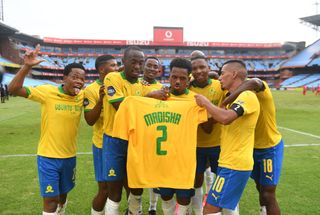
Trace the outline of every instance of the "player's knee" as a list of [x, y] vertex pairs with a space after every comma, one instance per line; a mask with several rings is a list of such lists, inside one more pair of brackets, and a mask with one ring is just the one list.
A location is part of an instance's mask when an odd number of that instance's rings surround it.
[[134, 189], [130, 188], [130, 192], [134, 195], [139, 196], [137, 195], [142, 195], [143, 193], [143, 189], [137, 188], [138, 189]]
[[172, 199], [173, 197], [173, 195], [161, 195], [161, 199], [165, 201], [168, 201]]
[[221, 208], [217, 207], [214, 206], [207, 203], [206, 203], [203, 209], [203, 213], [204, 215], [206, 214], [217, 213], [221, 211]]
[[194, 187], [197, 188], [201, 187], [203, 183], [204, 174], [203, 173], [201, 174], [202, 173], [197, 173], [195, 178], [195, 182]]
[[266, 187], [262, 187], [260, 192], [260, 196], [263, 202], [267, 204], [272, 202], [274, 201], [276, 197], [275, 192], [276, 194], [276, 186], [270, 186]]
[[177, 197], [177, 200], [178, 204], [183, 205], [189, 205], [190, 203], [190, 198], [185, 198]]
[[47, 198], [46, 197], [43, 199], [44, 205], [44, 211], [47, 212], [55, 212], [57, 208], [59, 203], [59, 200], [58, 195], [57, 197], [53, 197]]

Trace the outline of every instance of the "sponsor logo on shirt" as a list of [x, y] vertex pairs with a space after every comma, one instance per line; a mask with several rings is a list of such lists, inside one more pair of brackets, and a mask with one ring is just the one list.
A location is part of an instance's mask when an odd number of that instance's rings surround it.
[[83, 106], [87, 107], [85, 106], [89, 105], [89, 100], [86, 98], [84, 98], [83, 105]]
[[107, 92], [109, 96], [113, 96], [116, 92], [116, 91], [113, 86], [108, 86], [107, 91]]

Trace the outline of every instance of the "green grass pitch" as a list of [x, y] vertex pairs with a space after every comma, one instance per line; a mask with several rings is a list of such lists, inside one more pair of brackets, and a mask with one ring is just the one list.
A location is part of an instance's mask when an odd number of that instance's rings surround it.
[[[273, 91], [274, 98], [277, 108], [277, 120], [286, 145], [285, 152], [282, 175], [277, 191], [277, 198], [283, 214], [287, 215], [314, 214], [319, 214], [320, 208], [320, 104], [320, 97], [309, 93], [304, 97], [300, 91]], [[9, 157], [5, 155], [36, 154], [40, 125], [40, 105], [22, 98], [10, 98], [10, 101], [0, 105], [0, 206], [0, 214], [40, 214], [42, 210], [42, 200], [40, 196], [37, 175], [36, 156], [21, 156]], [[91, 202], [96, 192], [97, 188], [93, 173], [93, 163], [91, 154], [82, 154], [77, 157], [77, 177], [75, 189], [70, 192], [67, 214], [90, 214]], [[253, 183], [250, 179], [240, 202], [240, 213], [244, 215], [259, 214], [258, 196]], [[91, 152], [91, 129], [82, 119], [79, 133], [78, 152]], [[146, 189], [143, 198], [143, 214], [147, 214], [148, 202], [148, 193]], [[314, 146], [306, 145], [300, 147], [295, 144], [319, 144]], [[126, 203], [122, 200], [121, 211], [126, 207]], [[158, 206], [158, 214], [162, 214], [160, 207], [160, 200]]]

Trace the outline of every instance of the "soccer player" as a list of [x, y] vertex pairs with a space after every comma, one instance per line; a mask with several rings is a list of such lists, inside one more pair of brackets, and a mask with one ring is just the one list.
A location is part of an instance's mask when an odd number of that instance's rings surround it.
[[[170, 97], [173, 98], [189, 99], [193, 100], [195, 95], [196, 94], [188, 89], [189, 81], [189, 75], [192, 69], [191, 62], [188, 60], [180, 58], [176, 58], [171, 61], [170, 66], [170, 74], [169, 78], [170, 86]], [[175, 209], [175, 202], [173, 198], [175, 192], [178, 205], [178, 214], [183, 215], [187, 213], [190, 203], [191, 198], [194, 194], [194, 189], [190, 188], [191, 189], [184, 189], [164, 188], [160, 188], [156, 191], [161, 195], [162, 201], [162, 210], [165, 215], [173, 214]]]
[[27, 51], [24, 57], [24, 64], [15, 76], [9, 85], [9, 92], [14, 95], [24, 97], [41, 104], [41, 133], [37, 155], [38, 171], [41, 194], [43, 198], [43, 215], [58, 214], [64, 214], [68, 192], [72, 190], [75, 185], [76, 161], [76, 142], [83, 104], [83, 93], [82, 89], [85, 79], [85, 69], [81, 64], [73, 63], [66, 66], [63, 73], [63, 79], [64, 83], [58, 87], [50, 85], [43, 85], [35, 87], [23, 87], [23, 83], [26, 75], [31, 71], [31, 68], [41, 62], [37, 57], [41, 47], [37, 45], [36, 49], [32, 51]]
[[88, 125], [93, 126], [92, 146], [94, 166], [95, 178], [98, 184], [98, 191], [97, 195], [93, 198], [92, 205], [91, 214], [96, 215], [103, 214], [103, 212], [107, 198], [107, 185], [105, 181], [102, 176], [102, 147], [103, 125], [103, 116], [102, 112], [104, 92], [104, 87], [103, 83], [105, 76], [109, 73], [113, 71], [117, 71], [118, 67], [116, 59], [110, 55], [102, 55], [97, 58], [95, 62], [95, 66], [96, 70], [99, 74], [99, 78], [94, 82], [85, 88], [84, 109], [84, 116], [86, 121]]
[[254, 167], [251, 176], [255, 181], [257, 189], [259, 193], [260, 211], [260, 215], [280, 215], [280, 210], [276, 198], [276, 187], [279, 181], [282, 167], [283, 154], [284, 146], [281, 135], [277, 128], [276, 121], [276, 114], [274, 102], [271, 91], [267, 83], [256, 78], [248, 80], [244, 83], [223, 102], [223, 106], [229, 103], [240, 93], [245, 90], [253, 90], [255, 91], [260, 104], [260, 113], [255, 131], [255, 140], [253, 158], [254, 156]]
[[[145, 60], [143, 68], [143, 81], [148, 83], [146, 84], [148, 85], [144, 85], [145, 90], [145, 94], [156, 90], [159, 90], [164, 86], [155, 79], [159, 76], [160, 66], [160, 62], [158, 58], [154, 57], [146, 57]], [[158, 198], [158, 194], [154, 192], [152, 188], [150, 188], [149, 191], [149, 207], [148, 211], [149, 215], [156, 215], [156, 210]]]
[[[126, 175], [127, 142], [127, 141], [112, 137], [114, 116], [122, 101], [126, 97], [131, 95], [140, 96], [144, 96], [142, 84], [137, 80], [143, 68], [144, 60], [144, 53], [139, 47], [131, 46], [124, 51], [123, 61], [124, 67], [124, 71], [120, 73], [110, 72], [105, 78], [104, 82], [106, 94], [103, 100], [104, 114], [103, 112], [104, 122], [103, 149], [103, 177], [107, 180], [108, 197], [106, 205], [106, 214], [111, 215], [117, 215], [119, 212], [119, 204], [121, 199], [123, 183], [123, 180]], [[141, 202], [142, 189], [131, 189], [129, 197], [129, 211], [134, 214], [139, 213]], [[166, 99], [167, 95], [166, 91], [152, 91], [146, 95], [161, 99]]]
[[[250, 91], [243, 91], [231, 105], [227, 106], [227, 109], [220, 108], [214, 105], [204, 96], [200, 95], [196, 95], [196, 100], [199, 105], [205, 107], [214, 120], [222, 124], [221, 145], [221, 150], [218, 163], [217, 177], [215, 179], [212, 187], [208, 195], [207, 201], [203, 213], [210, 214], [220, 215], [222, 208], [226, 208], [232, 210], [236, 208], [249, 177], [253, 168], [253, 159], [254, 133], [260, 110], [258, 99], [254, 93]], [[223, 88], [232, 93], [245, 81], [247, 74], [246, 66], [242, 61], [236, 60], [231, 60], [224, 63], [221, 75], [219, 79]]]
[[[220, 144], [221, 124], [217, 123], [213, 123], [213, 119], [211, 118], [205, 123], [200, 125], [198, 130], [197, 147], [197, 166], [195, 182], [195, 196], [192, 197], [192, 205], [196, 215], [202, 215], [202, 207], [203, 191], [202, 186], [204, 178], [204, 173], [207, 167], [206, 166], [207, 162], [209, 161], [211, 171], [215, 174], [218, 166], [218, 161], [220, 150]], [[219, 106], [224, 98], [224, 93], [218, 80], [214, 80], [209, 78], [209, 73], [210, 69], [207, 62], [205, 56], [199, 55], [191, 57], [192, 71], [192, 75], [194, 79], [190, 84], [189, 89], [194, 92], [198, 94], [203, 95], [214, 105]]]

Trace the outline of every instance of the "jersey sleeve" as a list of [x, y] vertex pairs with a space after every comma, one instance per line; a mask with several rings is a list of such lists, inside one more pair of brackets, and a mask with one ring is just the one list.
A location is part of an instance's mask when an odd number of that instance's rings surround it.
[[33, 87], [23, 87], [27, 90], [28, 96], [27, 98], [33, 101], [39, 102], [40, 103], [44, 103], [47, 95], [48, 93], [48, 86], [46, 85], [39, 85], [41, 86]]
[[263, 85], [264, 85], [264, 89], [261, 91], [256, 93], [257, 96], [259, 100], [267, 100], [272, 99], [272, 95], [270, 89], [268, 85], [265, 81], [262, 81]]
[[122, 91], [122, 85], [121, 81], [120, 76], [118, 76], [113, 72], [114, 73], [110, 73], [105, 77], [104, 81], [105, 89], [106, 93], [105, 91], [109, 104], [110, 102], [111, 104], [115, 102], [121, 101], [123, 100], [125, 96]]
[[113, 131], [112, 136], [115, 137], [125, 140], [129, 140], [129, 135], [134, 129], [135, 120], [134, 107], [134, 103], [133, 105], [131, 101], [132, 101], [130, 97], [128, 97], [120, 104], [119, 108], [116, 113], [115, 116], [113, 127]]
[[206, 109], [198, 106], [197, 109], [198, 107], [198, 124], [205, 122], [208, 120], [208, 114]]
[[250, 91], [243, 91], [230, 106], [234, 106], [234, 104], [235, 104], [241, 107], [238, 107], [243, 109], [243, 113], [242, 115], [250, 114], [256, 111], [260, 108], [258, 100], [255, 94], [256, 93], [254, 93]]
[[95, 106], [97, 102], [94, 95], [93, 90], [92, 88], [88, 87], [86, 89], [85, 87], [84, 94], [84, 111], [87, 112], [93, 109]]

